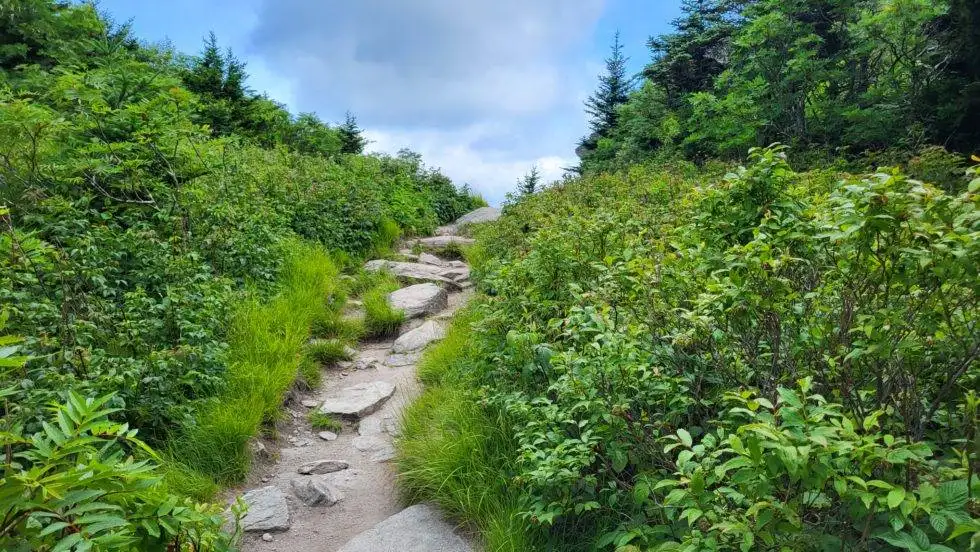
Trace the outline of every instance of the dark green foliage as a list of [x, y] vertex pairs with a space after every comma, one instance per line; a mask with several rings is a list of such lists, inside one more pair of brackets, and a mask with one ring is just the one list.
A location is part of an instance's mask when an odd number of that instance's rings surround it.
[[979, 12], [975, 2], [910, 0], [755, 0], [693, 0], [684, 2], [684, 15], [674, 22], [675, 32], [649, 39], [653, 59], [644, 72], [646, 83], [619, 109], [616, 125], [582, 153], [584, 170], [619, 169], [633, 163], [678, 155], [695, 160], [716, 157], [735, 159], [748, 148], [781, 142], [808, 149], [818, 148], [847, 154], [852, 161], [867, 151], [900, 150], [904, 159], [933, 143], [967, 155], [980, 148], [977, 101], [980, 76], [976, 59]]
[[[826, 170], [799, 173], [791, 169], [783, 147], [752, 150], [748, 165], [727, 171], [721, 166], [700, 171], [685, 162], [634, 168], [620, 176], [598, 175], [568, 181], [506, 207], [504, 218], [480, 232], [474, 271], [488, 297], [476, 313], [466, 356], [478, 361], [447, 364], [451, 377], [424, 362], [421, 373], [431, 385], [449, 382], [481, 398], [485, 416], [507, 420], [517, 447], [495, 466], [513, 472], [525, 525], [557, 550], [683, 551], [720, 550], [967, 550], [979, 543], [975, 389], [980, 383], [977, 269], [980, 264], [980, 182], [976, 170], [952, 194], [888, 168], [862, 177]], [[947, 174], [942, 160], [922, 173]]]
[[539, 189], [541, 177], [536, 165], [531, 167], [531, 170], [523, 177], [518, 182], [518, 192], [522, 195], [526, 195], [535, 193]]
[[368, 141], [362, 135], [362, 131], [358, 125], [355, 117], [348, 111], [345, 116], [345, 121], [338, 129], [341, 145], [340, 153], [353, 154], [361, 154]]
[[628, 75], [626, 66], [628, 59], [623, 54], [619, 31], [617, 31], [611, 49], [611, 55], [606, 60], [606, 73], [600, 76], [598, 90], [585, 101], [586, 112], [590, 117], [589, 125], [592, 133], [581, 140], [579, 151], [581, 157], [585, 158], [599, 146], [599, 141], [604, 138], [608, 138], [617, 125], [619, 117], [617, 109], [628, 101], [634, 78]]

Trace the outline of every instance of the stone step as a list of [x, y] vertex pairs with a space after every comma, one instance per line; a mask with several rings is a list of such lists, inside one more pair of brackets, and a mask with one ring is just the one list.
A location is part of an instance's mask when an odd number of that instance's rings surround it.
[[473, 548], [454, 531], [453, 525], [446, 521], [436, 507], [428, 504], [419, 504], [405, 509], [381, 522], [372, 528], [358, 535], [346, 543], [338, 552], [473, 552]]
[[347, 418], [360, 418], [378, 410], [395, 392], [395, 385], [384, 380], [360, 384], [334, 391], [325, 397], [319, 409], [321, 413], [341, 416]]
[[398, 278], [414, 281], [439, 283], [453, 290], [459, 290], [459, 283], [455, 281], [465, 272], [468, 276], [468, 269], [449, 267], [443, 267], [429, 264], [394, 261], [380, 259], [370, 261], [364, 265], [364, 270], [375, 272], [385, 270], [390, 272]]
[[446, 290], [432, 283], [427, 283], [405, 287], [389, 294], [388, 301], [392, 308], [403, 311], [407, 320], [437, 313], [448, 307], [448, 294]]
[[392, 346], [392, 353], [397, 354], [405, 354], [420, 351], [432, 342], [440, 340], [446, 335], [446, 326], [434, 320], [429, 320], [417, 328], [407, 332], [398, 337]]
[[475, 239], [452, 235], [443, 235], [417, 239], [409, 244], [412, 245], [420, 245], [424, 250], [437, 251], [454, 245], [463, 246], [468, 246], [475, 243]]

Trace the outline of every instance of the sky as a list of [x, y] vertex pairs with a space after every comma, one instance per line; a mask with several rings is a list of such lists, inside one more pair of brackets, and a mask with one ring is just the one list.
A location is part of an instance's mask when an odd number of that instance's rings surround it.
[[576, 165], [575, 144], [587, 131], [583, 102], [594, 91], [614, 34], [619, 29], [632, 70], [638, 73], [648, 60], [647, 37], [669, 31], [669, 22], [679, 15], [679, 0], [99, 0], [99, 8], [120, 23], [131, 19], [135, 35], [148, 42], [170, 41], [180, 52], [193, 53], [200, 51], [204, 35], [213, 30], [220, 43], [246, 62], [250, 88], [283, 103], [294, 113], [313, 112], [327, 122], [341, 122], [347, 110], [354, 114], [370, 142], [367, 150], [394, 153], [405, 147], [421, 153], [427, 165], [439, 168], [459, 185], [467, 183], [493, 204], [499, 204], [521, 176], [537, 165], [546, 181], [559, 179], [565, 167]]

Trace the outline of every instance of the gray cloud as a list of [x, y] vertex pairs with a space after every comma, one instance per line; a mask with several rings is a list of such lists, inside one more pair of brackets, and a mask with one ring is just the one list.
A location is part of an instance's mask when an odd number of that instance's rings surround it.
[[[575, 141], [585, 131], [581, 102], [594, 85], [596, 70], [591, 35], [607, 0], [252, 0], [258, 2], [256, 23], [249, 36], [248, 54], [271, 72], [261, 79], [287, 91], [291, 110], [315, 111], [328, 120], [338, 120], [346, 109], [354, 112], [374, 143], [371, 149], [392, 152], [406, 146], [421, 152], [429, 164], [442, 167], [456, 182], [468, 182], [496, 203], [533, 164], [538, 164], [550, 178], [559, 176], [561, 167], [573, 164]], [[269, 77], [279, 74], [281, 82]]]
[[455, 1], [447, 0], [358, 0], [317, 2], [312, 0], [266, 0], [261, 3], [250, 47], [280, 73], [296, 81], [298, 107], [337, 111], [352, 109], [368, 124], [422, 124], [448, 126], [467, 124], [482, 117], [538, 114], [569, 100], [565, 93], [571, 83], [562, 68], [601, 13], [604, 0], [498, 0]]

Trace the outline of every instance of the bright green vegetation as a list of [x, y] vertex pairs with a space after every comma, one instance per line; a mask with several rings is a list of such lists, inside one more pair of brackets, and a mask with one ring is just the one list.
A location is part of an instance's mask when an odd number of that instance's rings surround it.
[[[203, 498], [247, 473], [249, 441], [278, 418], [283, 395], [293, 385], [316, 385], [320, 367], [301, 352], [311, 336], [351, 343], [364, 333], [358, 322], [341, 319], [345, 297], [359, 292], [341, 272], [360, 265], [365, 255], [386, 251], [400, 235], [424, 234], [482, 202], [406, 151], [396, 157], [360, 155], [364, 141], [353, 117], [337, 128], [310, 114], [294, 116], [274, 102], [245, 88], [245, 67], [210, 38], [200, 56], [186, 56], [164, 46], [141, 43], [128, 30], [102, 19], [90, 5], [29, 0], [4, 4], [0, 30], [0, 222], [0, 310], [8, 313], [7, 332], [25, 337], [16, 347], [27, 363], [0, 362], [0, 387], [5, 395], [0, 442], [6, 449], [0, 494], [10, 506], [17, 480], [28, 486], [22, 497], [41, 492], [40, 473], [76, 485], [84, 467], [92, 463], [114, 488], [110, 504], [123, 507], [114, 514], [131, 521], [156, 505], [163, 516], [185, 500], [168, 491]], [[194, 518], [181, 506], [172, 528], [108, 524], [76, 532], [85, 522], [73, 517], [102, 495], [74, 493], [52, 509], [0, 510], [0, 549], [51, 550], [51, 543], [67, 538], [79, 549], [123, 550], [220, 549], [207, 506], [191, 507], [206, 516]], [[91, 436], [93, 425], [57, 429], [74, 434], [68, 441], [52, 431], [53, 405], [68, 405], [71, 392], [80, 397], [71, 408], [88, 408], [93, 419], [106, 419], [106, 432]], [[48, 440], [72, 449], [59, 459], [46, 459]], [[137, 444], [131, 431], [159, 452], [162, 461]], [[107, 436], [116, 430], [127, 433], [113, 444]], [[199, 539], [181, 532], [201, 530]]]
[[324, 339], [311, 342], [305, 347], [304, 354], [308, 356], [312, 359], [322, 364], [332, 364], [344, 360], [349, 360], [348, 344], [339, 339]]
[[[439, 502], [480, 528], [494, 550], [617, 550], [621, 552], [725, 550], [968, 550], [980, 546], [978, 421], [980, 281], [980, 174], [975, 170], [947, 191], [888, 168], [862, 177], [830, 170], [794, 172], [782, 147], [753, 150], [745, 167], [695, 166], [685, 162], [632, 167], [629, 171], [571, 179], [506, 206], [504, 218], [482, 231], [471, 256], [484, 298], [424, 360], [419, 370], [429, 390], [409, 411], [399, 464], [408, 491]], [[505, 525], [512, 540], [494, 532]]]
[[325, 414], [317, 410], [313, 410], [308, 414], [308, 419], [313, 429], [320, 430], [329, 430], [338, 433], [343, 430], [343, 424], [338, 420], [329, 414]]
[[363, 305], [365, 314], [364, 321], [367, 336], [374, 337], [388, 337], [396, 334], [405, 318], [403, 312], [392, 308], [387, 299], [387, 295], [401, 287], [396, 279], [389, 274], [381, 273], [363, 294]]
[[478, 394], [471, 388], [476, 377], [487, 369], [471, 345], [474, 335], [470, 324], [476, 320], [476, 310], [471, 309], [457, 313], [444, 340], [428, 349], [419, 365], [419, 375], [426, 387], [424, 394], [405, 410], [403, 421], [403, 434], [398, 443], [398, 466], [402, 488], [411, 501], [435, 501], [447, 512], [474, 523], [486, 541], [486, 550], [498, 552], [531, 549], [536, 536], [527, 530], [518, 516], [520, 495], [514, 492], [510, 479], [517, 451], [516, 444], [504, 419], [482, 407]]
[[980, 11], [972, 0], [683, 0], [683, 13], [674, 23], [674, 31], [648, 40], [651, 56], [639, 82], [631, 80], [618, 38], [597, 92], [587, 103], [592, 132], [581, 141], [582, 168], [587, 171], [619, 169], [656, 159], [741, 159], [749, 148], [779, 142], [794, 147], [794, 167], [819, 167], [871, 151], [878, 152], [866, 170], [874, 170], [875, 163], [895, 165], [938, 143], [957, 152], [976, 153], [980, 147]]

